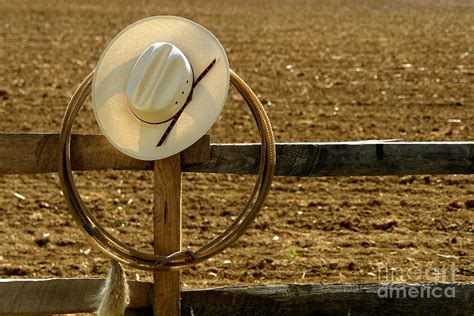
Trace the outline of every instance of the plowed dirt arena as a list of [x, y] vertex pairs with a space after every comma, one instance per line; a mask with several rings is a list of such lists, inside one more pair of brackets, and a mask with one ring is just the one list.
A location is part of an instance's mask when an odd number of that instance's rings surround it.
[[[214, 33], [226, 49], [232, 68], [246, 80], [262, 100], [272, 121], [277, 142], [370, 140], [375, 139], [399, 139], [409, 141], [474, 141], [474, 3], [470, 1], [214, 1], [0, 1], [0, 132], [58, 132], [67, 103], [78, 84], [93, 68], [105, 46], [119, 31], [134, 21], [153, 15], [178, 15], [194, 20]], [[222, 254], [183, 272], [184, 289], [234, 284], [393, 282], [470, 281], [474, 280], [474, 176], [427, 176], [400, 177], [276, 178], [266, 207], [246, 235]], [[56, 174], [0, 176], [0, 277], [7, 278], [104, 277], [109, 267], [108, 259], [88, 244], [68, 213]], [[153, 172], [76, 172], [76, 180], [86, 204], [115, 236], [140, 249], [151, 251]], [[204, 244], [228, 226], [249, 194], [255, 180], [253, 176], [183, 174], [183, 247], [197, 247]], [[257, 142], [257, 131], [242, 99], [231, 89], [223, 114], [210, 133], [214, 143]], [[89, 102], [75, 124], [75, 133], [99, 133]], [[127, 268], [130, 279], [151, 280], [151, 274]]]

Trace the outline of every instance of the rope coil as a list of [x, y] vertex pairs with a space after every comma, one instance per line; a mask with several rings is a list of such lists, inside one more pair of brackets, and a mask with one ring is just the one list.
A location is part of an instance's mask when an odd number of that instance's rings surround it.
[[230, 81], [242, 96], [246, 102], [253, 116], [258, 128], [261, 144], [260, 160], [257, 178], [253, 191], [247, 202], [231, 225], [222, 233], [208, 244], [195, 251], [186, 250], [177, 252], [167, 256], [161, 256], [139, 251], [126, 245], [117, 239], [101, 226], [97, 220], [86, 207], [81, 198], [73, 179], [70, 157], [71, 137], [72, 126], [77, 115], [84, 102], [91, 92], [93, 72], [88, 75], [76, 90], [67, 107], [61, 127], [59, 141], [59, 176], [63, 192], [69, 209], [74, 218], [90, 241], [109, 257], [132, 267], [144, 270], [153, 271], [167, 269], [175, 269], [201, 262], [221, 252], [228, 247], [244, 234], [260, 211], [264, 204], [269, 192], [275, 168], [276, 158], [275, 143], [270, 121], [265, 110], [255, 94], [250, 88], [236, 73], [230, 70]]

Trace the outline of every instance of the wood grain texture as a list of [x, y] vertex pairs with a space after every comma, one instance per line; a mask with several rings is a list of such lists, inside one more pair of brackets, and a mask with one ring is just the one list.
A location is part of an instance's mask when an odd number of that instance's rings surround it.
[[[57, 172], [58, 143], [59, 134], [12, 134], [0, 133], [0, 174], [23, 174]], [[98, 170], [105, 169], [128, 170], [153, 170], [154, 166], [153, 161], [145, 161], [134, 159], [123, 154], [114, 148], [103, 135], [72, 135], [71, 142], [71, 161], [73, 170]], [[210, 135], [205, 135], [193, 145], [185, 150], [181, 153], [183, 162], [187, 164], [193, 164], [205, 162], [209, 161]]]
[[[256, 315], [260, 316], [269, 315], [409, 315], [472, 315], [474, 311], [474, 283], [456, 284], [443, 284], [391, 284], [387, 289], [392, 292], [392, 297], [383, 298], [385, 285], [375, 284], [332, 285], [312, 284], [303, 285], [243, 286], [185, 292], [182, 294], [183, 315]], [[441, 297], [426, 296], [427, 292], [436, 288], [434, 295], [442, 293]], [[450, 297], [444, 294], [446, 290], [448, 294], [454, 292], [456, 296]], [[412, 297], [402, 294], [411, 290]], [[424, 297], [414, 295], [414, 293], [421, 293], [425, 293]]]
[[[419, 293], [428, 289], [440, 288], [442, 293], [448, 288], [452, 288], [455, 294], [453, 298], [444, 296], [438, 297], [430, 296], [404, 297], [395, 293], [403, 293], [403, 288], [408, 291], [407, 284], [392, 284], [393, 294], [391, 298], [378, 297], [384, 292], [381, 284], [327, 284], [238, 286], [199, 290], [182, 291], [182, 315], [254, 315], [258, 316], [271, 315], [349, 315], [472, 315], [474, 311], [474, 283], [470, 283], [455, 283], [409, 284]], [[0, 314], [90, 312], [94, 310], [91, 298], [96, 294], [105, 279], [61, 279], [39, 280], [10, 280], [0, 280]], [[131, 296], [129, 314], [139, 311], [143, 314], [151, 312], [153, 287], [151, 283], [129, 281]]]
[[[180, 154], [172, 156], [155, 162], [154, 182], [155, 180], [154, 203], [154, 248], [155, 254], [164, 255], [168, 255], [181, 250], [181, 169]], [[176, 316], [180, 315], [180, 298], [181, 286], [180, 281], [181, 271], [167, 271], [154, 272], [154, 298], [155, 302], [154, 307], [155, 315], [171, 315]]]
[[[94, 306], [97, 295], [106, 279], [42, 279], [38, 280], [30, 279], [25, 280], [11, 279], [0, 279], [0, 314], [2, 315], [10, 313], [14, 314], [25, 313], [62, 313], [85, 312], [94, 312], [98, 306]], [[152, 303], [153, 284], [145, 282], [129, 281], [130, 293], [130, 303], [128, 307], [129, 311], [137, 311], [141, 309], [149, 309]]]
[[[276, 144], [277, 160], [275, 175], [280, 176], [366, 176], [389, 175], [442, 174], [474, 174], [474, 142], [421, 142], [417, 143], [373, 141], [365, 142], [313, 143]], [[190, 172], [256, 174], [258, 166], [260, 148], [259, 144], [229, 144], [227, 145], [211, 145], [211, 160], [207, 163], [185, 167], [183, 171]]]
[[[303, 143], [277, 144], [277, 157], [276, 176], [360, 176], [383, 175], [440, 174], [474, 174], [474, 142], [408, 142], [362, 141], [360, 142], [323, 143]], [[16, 174], [53, 172], [57, 170], [57, 134], [0, 134], [0, 174]], [[209, 138], [208, 135], [181, 153], [182, 172], [255, 174], [258, 166], [260, 146], [256, 144], [212, 144], [209, 161]], [[74, 170], [96, 170], [105, 169], [128, 170], [153, 170], [153, 162], [141, 161], [125, 156], [110, 145], [102, 135], [72, 135], [72, 166]]]

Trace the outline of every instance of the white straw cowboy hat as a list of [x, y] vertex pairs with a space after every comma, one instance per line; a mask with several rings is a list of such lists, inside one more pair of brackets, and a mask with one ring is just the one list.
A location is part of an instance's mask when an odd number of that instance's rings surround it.
[[224, 105], [228, 93], [230, 70], [226, 54], [222, 46], [215, 36], [203, 27], [187, 19], [171, 16], [157, 16], [138, 21], [121, 31], [109, 44], [100, 58], [95, 71], [92, 87], [92, 101], [94, 113], [100, 129], [109, 141], [119, 150], [125, 154], [141, 160], [156, 160], [170, 156], [190, 146], [207, 132], [217, 119]]

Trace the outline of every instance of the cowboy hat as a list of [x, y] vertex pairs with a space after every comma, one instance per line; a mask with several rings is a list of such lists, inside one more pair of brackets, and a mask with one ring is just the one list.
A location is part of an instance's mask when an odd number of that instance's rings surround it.
[[134, 23], [122, 30], [108, 45], [98, 61], [92, 82], [92, 104], [95, 117], [102, 132], [112, 145], [125, 154], [141, 160], [155, 160], [165, 158], [181, 151], [190, 146], [209, 130], [217, 119], [224, 105], [228, 93], [230, 69], [226, 54], [222, 46], [215, 36], [202, 26], [184, 18], [172, 16], [157, 16], [144, 19]]

